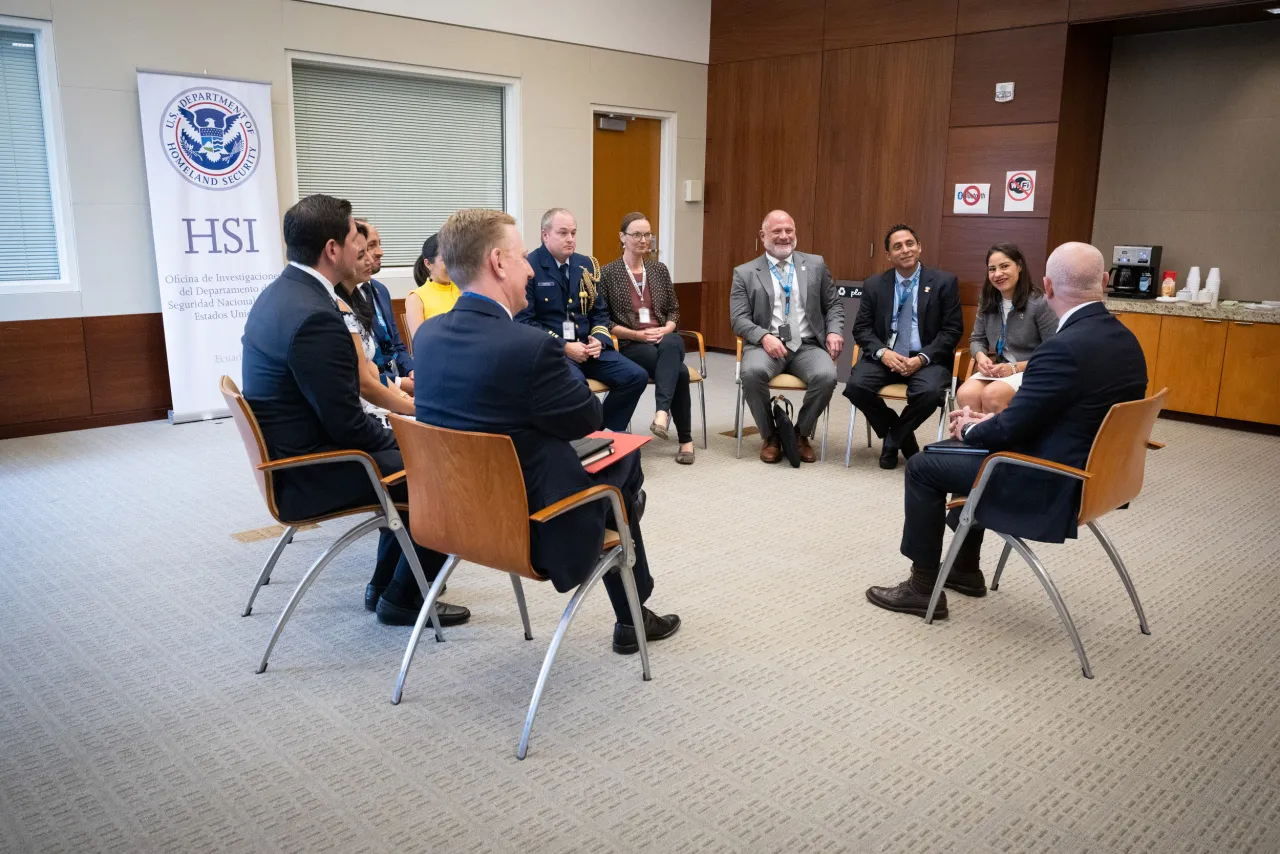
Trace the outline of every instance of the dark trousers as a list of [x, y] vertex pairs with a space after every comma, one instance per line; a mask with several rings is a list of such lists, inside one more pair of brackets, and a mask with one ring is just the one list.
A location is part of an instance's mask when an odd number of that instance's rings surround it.
[[[593, 505], [588, 505], [547, 523], [531, 525], [531, 563], [539, 571], [548, 576], [558, 591], [567, 593], [583, 582], [598, 562], [600, 555], [598, 548], [602, 529], [591, 526], [585, 528], [570, 517], [576, 514], [591, 514]], [[639, 521], [635, 511], [636, 501], [644, 481], [639, 452], [634, 452], [590, 477], [593, 484], [605, 484], [615, 486], [621, 491], [636, 555], [636, 561], [633, 570], [640, 602], [644, 603], [650, 596], [653, 586]], [[617, 572], [610, 571], [602, 579], [619, 622], [631, 624], [632, 620], [621, 577]], [[610, 509], [603, 514], [603, 526], [617, 531], [617, 523]]]
[[[340, 463], [316, 466], [301, 470], [281, 472], [278, 476], [277, 503], [283, 519], [302, 519], [315, 517], [347, 508], [379, 504], [365, 469], [357, 463]], [[370, 583], [382, 587], [394, 580], [407, 585], [405, 591], [417, 591], [416, 581], [395, 535], [386, 527], [380, 533], [374, 572]], [[404, 469], [402, 456], [398, 449], [371, 452], [380, 473], [384, 476]], [[415, 544], [415, 550], [428, 581], [433, 580], [443, 564], [445, 556]], [[389, 489], [392, 501], [407, 502], [407, 485], [402, 481]], [[406, 531], [410, 531], [407, 513], [401, 515]]]
[[[913, 575], [919, 574], [924, 582], [933, 583], [941, 562], [944, 524], [955, 527], [958, 522], [959, 509], [948, 515], [945, 507], [948, 495], [967, 496], [984, 459], [980, 456], [924, 452], [913, 456], [907, 463], [905, 477], [905, 518], [900, 552], [914, 562]], [[965, 545], [976, 557], [985, 531], [975, 523], [969, 530]]]
[[[876, 434], [882, 438], [887, 446], [898, 448], [942, 403], [951, 378], [950, 365], [929, 364], [906, 379], [865, 355], [854, 367], [844, 390], [844, 396], [864, 414]], [[907, 388], [907, 403], [901, 415], [896, 414], [878, 394], [886, 385], [905, 381]]]
[[623, 355], [644, 369], [655, 384], [655, 397], [656, 411], [668, 411], [674, 423], [680, 443], [691, 443], [691, 403], [688, 370], [684, 362], [686, 350], [683, 339], [676, 333], [666, 334], [657, 345], [642, 342], [628, 341], [620, 342]]
[[585, 378], [595, 379], [611, 389], [604, 400], [603, 413], [604, 427], [617, 432], [625, 432], [638, 402], [648, 384], [648, 375], [644, 369], [612, 349], [605, 348], [597, 358], [590, 358], [581, 364], [570, 362], [571, 367]]

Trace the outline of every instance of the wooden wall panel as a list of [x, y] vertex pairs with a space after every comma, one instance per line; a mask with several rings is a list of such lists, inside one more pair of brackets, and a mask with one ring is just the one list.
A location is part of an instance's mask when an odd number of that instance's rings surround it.
[[1048, 224], [1046, 219], [1022, 219], [975, 216], [971, 217], [946, 217], [942, 225], [941, 252], [937, 266], [958, 276], [962, 284], [980, 284], [985, 280], [986, 270], [985, 263], [987, 250], [996, 243], [1008, 242], [1016, 244], [1026, 258], [1034, 282], [1042, 282], [1045, 267]]
[[[802, 247], [808, 247], [812, 236], [818, 138], [819, 95], [822, 70], [821, 54], [813, 54], [711, 66], [708, 78], [708, 111], [716, 123], [708, 126], [703, 260], [704, 334], [715, 347], [734, 347], [728, 320], [729, 287], [733, 267], [760, 254], [757, 238], [762, 219], [770, 209], [786, 209], [795, 220]], [[779, 110], [785, 110], [786, 121], [777, 121]]]
[[957, 23], [957, 33], [966, 33], [1023, 27], [1067, 21], [1070, 0], [959, 0]]
[[774, 0], [712, 0], [711, 11], [709, 60], [711, 64], [793, 55], [820, 50], [822, 42], [825, 0], [787, 0], [784, 4]]
[[[957, 183], [990, 183], [989, 215], [999, 217], [1048, 218], [1053, 197], [1055, 152], [1058, 124], [1020, 125], [952, 128], [949, 133], [946, 173], [943, 193], [945, 217], [957, 216], [953, 213], [954, 188]], [[1005, 182], [1008, 170], [1036, 170], [1035, 210], [1024, 212], [1004, 212]]]
[[822, 124], [818, 151], [816, 227], [811, 243], [802, 236], [801, 247], [823, 254], [837, 279], [863, 279], [885, 268], [883, 241], [884, 231], [893, 223], [908, 222], [918, 231], [927, 264], [936, 259], [942, 216], [942, 193], [946, 159], [948, 103], [954, 39], [944, 38], [827, 52], [822, 83]]
[[1155, 13], [1249, 4], [1240, 0], [1070, 0], [1069, 20], [1073, 22], [1108, 19]]
[[1106, 24], [1072, 26], [1069, 33], [1063, 76], [1064, 80], [1054, 172], [1071, 178], [1058, 187], [1050, 215], [1049, 242], [1053, 247], [1068, 241], [1091, 241], [1111, 57], [1111, 37]]
[[147, 409], [170, 409], [171, 401], [162, 315], [156, 313], [83, 318], [84, 338], [92, 411], [95, 415]]
[[[675, 289], [681, 316], [680, 328], [687, 330], [703, 331], [702, 308], [702, 292], [704, 286], [702, 282], [675, 283]], [[693, 348], [693, 344], [686, 340], [686, 347], [690, 352]]]
[[826, 0], [824, 50], [833, 50], [934, 38], [955, 35], [958, 0], [855, 0]]
[[82, 320], [74, 318], [0, 323], [0, 416], [0, 426], [88, 416], [92, 413]]
[[[1061, 99], [1068, 28], [1066, 23], [957, 36], [952, 81], [950, 123], [952, 127], [1057, 121]], [[1012, 102], [1000, 103], [995, 102], [995, 85], [1002, 82], [1015, 82], [1015, 96]]]

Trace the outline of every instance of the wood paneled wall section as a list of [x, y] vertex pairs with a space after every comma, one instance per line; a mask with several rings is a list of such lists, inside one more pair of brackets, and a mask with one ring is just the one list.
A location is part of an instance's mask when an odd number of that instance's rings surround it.
[[147, 314], [42, 320], [0, 323], [0, 427], [0, 439], [164, 418], [171, 404], [161, 314]]

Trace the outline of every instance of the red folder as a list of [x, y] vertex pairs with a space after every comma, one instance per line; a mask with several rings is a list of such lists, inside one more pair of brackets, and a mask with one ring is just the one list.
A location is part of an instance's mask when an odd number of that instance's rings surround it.
[[595, 474], [633, 452], [652, 440], [653, 436], [601, 431], [590, 433], [587, 438], [607, 438], [613, 440], [613, 453], [585, 467], [585, 471], [591, 474]]

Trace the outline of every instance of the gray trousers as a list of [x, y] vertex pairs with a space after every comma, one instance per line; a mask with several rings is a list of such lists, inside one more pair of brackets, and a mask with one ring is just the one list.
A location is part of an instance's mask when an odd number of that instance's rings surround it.
[[794, 375], [806, 383], [807, 390], [796, 421], [797, 436], [812, 437], [820, 416], [830, 401], [836, 382], [835, 364], [824, 347], [806, 340], [796, 352], [788, 352], [784, 358], [773, 359], [758, 345], [744, 344], [741, 373], [744, 397], [762, 437], [767, 440], [773, 432], [768, 382], [783, 372]]

